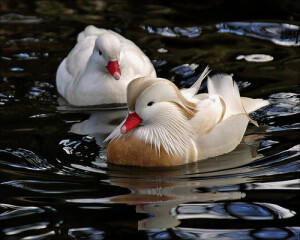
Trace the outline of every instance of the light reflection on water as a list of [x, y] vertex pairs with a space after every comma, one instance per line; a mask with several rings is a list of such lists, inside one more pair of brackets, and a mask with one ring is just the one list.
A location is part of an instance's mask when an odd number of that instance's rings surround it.
[[239, 35], [243, 35], [252, 37], [271, 41], [276, 44], [284, 46], [300, 46], [300, 42], [299, 39], [300, 35], [299, 26], [294, 25], [290, 24], [270, 23], [263, 23], [255, 22], [251, 23], [243, 22], [229, 22], [227, 23], [223, 23], [215, 25], [219, 30], [220, 33], [231, 33]]
[[[118, 239], [125, 237], [135, 239], [299, 239], [297, 200], [299, 185], [299, 118], [299, 57], [296, 52], [299, 45], [299, 23], [259, 18], [259, 22], [239, 18], [210, 20], [209, 15], [220, 16], [203, 5], [203, 10], [197, 6], [189, 7], [189, 11], [200, 10], [203, 16], [186, 14], [184, 19], [184, 4], [174, 1], [174, 5], [167, 7], [158, 3], [144, 4], [146, 15], [127, 2], [89, 1], [90, 6], [79, 1], [76, 5], [54, 1], [45, 3], [37, 0], [35, 7], [18, 2], [9, 7], [8, 1], [1, 3], [1, 9], [0, 63], [1, 67], [0, 102], [1, 137], [0, 160], [0, 239], [48, 239], [52, 237], [64, 239]], [[137, 43], [153, 62], [159, 76], [168, 78], [181, 87], [187, 87], [194, 83], [202, 68], [208, 65], [216, 72], [233, 73], [243, 95], [268, 99], [272, 104], [250, 115], [262, 125], [258, 128], [249, 125], [243, 144], [229, 154], [185, 166], [163, 169], [148, 169], [114, 166], [107, 163], [103, 140], [128, 112], [122, 105], [116, 110], [104, 110], [97, 106], [89, 109], [67, 107], [62, 99], [58, 99], [54, 83], [56, 68], [72, 47], [77, 34], [86, 25], [91, 23], [116, 30]], [[238, 61], [238, 56], [243, 56], [246, 61]], [[232, 19], [241, 21], [232, 23]], [[280, 12], [285, 11], [281, 5]]]

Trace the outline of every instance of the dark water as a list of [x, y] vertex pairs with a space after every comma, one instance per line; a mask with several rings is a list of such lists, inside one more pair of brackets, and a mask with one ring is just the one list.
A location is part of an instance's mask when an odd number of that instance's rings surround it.
[[[300, 230], [299, 205], [299, 76], [300, 60], [299, 43], [300, 7], [298, 1], [260, 1], [258, 5], [252, 1], [92, 1], [39, 1], [1, 0], [0, 5], [0, 45], [1, 49], [0, 108], [1, 131], [0, 160], [0, 239], [223, 239], [299, 239]], [[55, 75], [57, 67], [75, 43], [77, 34], [88, 24], [115, 30], [134, 41], [152, 60], [159, 76], [172, 80], [180, 87], [188, 87], [194, 82], [206, 65], [210, 66], [214, 73], [233, 73], [243, 96], [269, 99], [271, 104], [251, 115], [261, 127], [249, 126], [244, 143], [230, 154], [188, 165], [165, 169], [146, 169], [108, 165], [102, 140], [111, 129], [105, 125], [108, 119], [116, 119], [127, 111], [99, 111], [95, 108], [84, 110], [61, 106], [55, 87]]]

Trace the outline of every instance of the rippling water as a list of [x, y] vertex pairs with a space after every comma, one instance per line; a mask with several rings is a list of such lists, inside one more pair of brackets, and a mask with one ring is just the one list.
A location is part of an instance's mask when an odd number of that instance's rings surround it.
[[[41, 0], [25, 1], [5, 0], [0, 2], [0, 64], [1, 68], [0, 103], [1, 136], [0, 143], [0, 239], [225, 239], [300, 239], [299, 216], [299, 116], [300, 112], [299, 97], [299, 5], [292, 1], [274, 1], [272, 7], [263, 1], [254, 5], [251, 1], [217, 2], [206, 1], [196, 2], [168, 1], [164, 3], [159, 1], [47, 1]], [[260, 125], [259, 129], [250, 125], [243, 141], [235, 151], [225, 155], [188, 165], [169, 168], [143, 168], [116, 166], [107, 163], [103, 140], [126, 113], [124, 106], [118, 106], [118, 110], [103, 109], [98, 106], [87, 108], [70, 108], [57, 94], [55, 84], [56, 68], [75, 43], [77, 34], [88, 24], [116, 30], [133, 41], [150, 57], [160, 77], [168, 78], [181, 88], [191, 86], [207, 64], [216, 72], [233, 73], [243, 96], [268, 99], [271, 104], [251, 115]], [[200, 91], [205, 91], [205, 84]]]

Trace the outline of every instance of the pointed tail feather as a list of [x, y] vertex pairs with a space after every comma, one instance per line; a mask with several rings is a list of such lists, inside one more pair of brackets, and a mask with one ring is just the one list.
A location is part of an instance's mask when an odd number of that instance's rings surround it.
[[202, 82], [205, 78], [210, 72], [211, 71], [209, 67], [210, 66], [207, 66], [202, 73], [198, 79], [190, 88], [191, 89], [193, 89], [194, 93], [195, 96], [197, 92], [198, 92]]
[[198, 92], [202, 82], [205, 78], [210, 72], [211, 71], [209, 67], [207, 66], [198, 79], [190, 88], [186, 89], [181, 89], [180, 91], [183, 95], [185, 98], [190, 99], [198, 93], [196, 92]]

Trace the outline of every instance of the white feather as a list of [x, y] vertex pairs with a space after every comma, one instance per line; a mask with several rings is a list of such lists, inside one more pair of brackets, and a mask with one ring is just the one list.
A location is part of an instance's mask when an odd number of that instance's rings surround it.
[[154, 145], [157, 150], [159, 151], [161, 147], [164, 148], [167, 153], [171, 155], [185, 155], [187, 150], [189, 149], [190, 140], [193, 134], [187, 119], [183, 116], [176, 105], [170, 103], [168, 108], [164, 108], [164, 110], [158, 114], [153, 117], [151, 124], [147, 124], [140, 127], [133, 131], [134, 135], [146, 143]]
[[265, 106], [269, 105], [269, 101], [261, 99], [254, 99], [245, 97], [241, 97], [241, 100], [244, 107], [247, 113], [250, 113], [255, 111]]
[[244, 109], [243, 109], [237, 84], [235, 83], [230, 75], [224, 74], [217, 74], [219, 75], [215, 75], [211, 78], [208, 78], [208, 81], [207, 86], [209, 95], [216, 95], [221, 96], [224, 101], [226, 105], [226, 111], [224, 117], [224, 119], [228, 119], [227, 118], [236, 114], [244, 113]]
[[194, 101], [192, 99], [197, 93], [198, 92], [202, 82], [205, 78], [210, 72], [211, 71], [208, 66], [207, 66], [198, 79], [190, 88], [186, 89], [181, 89], [180, 91], [183, 96], [190, 101]]

